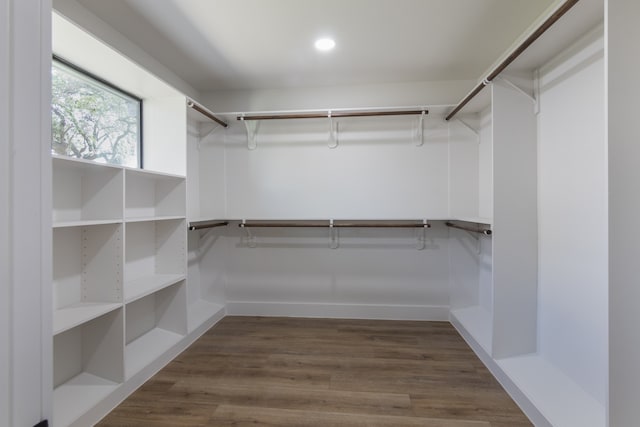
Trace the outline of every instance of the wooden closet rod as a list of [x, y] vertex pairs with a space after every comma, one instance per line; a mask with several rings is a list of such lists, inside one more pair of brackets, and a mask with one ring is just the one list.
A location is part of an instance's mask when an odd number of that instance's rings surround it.
[[470, 232], [479, 233], [486, 235], [492, 235], [492, 230], [488, 229], [480, 230], [482, 229], [477, 229], [469, 227], [457, 225], [450, 222], [445, 222], [445, 225], [449, 227], [459, 229]]
[[567, 12], [580, 0], [568, 0], [549, 17], [502, 62], [490, 73], [486, 79], [475, 87], [445, 118], [447, 121], [451, 119], [469, 102], [487, 85], [490, 83], [530, 46], [532, 44]]
[[196, 230], [210, 228], [226, 226], [230, 223], [227, 221], [197, 221], [195, 222], [190, 222], [188, 228], [188, 230], [192, 230], [190, 231]]
[[213, 114], [203, 107], [197, 104], [193, 101], [192, 100], [188, 100], [187, 102], [187, 106], [191, 108], [217, 123], [226, 128], [228, 127], [228, 124], [222, 120], [213, 115]]
[[414, 115], [428, 114], [428, 110], [407, 110], [403, 111], [378, 111], [356, 112], [345, 112], [309, 113], [287, 114], [254, 115], [243, 115], [237, 116], [237, 120], [266, 120], [289, 119], [329, 118], [362, 117], [387, 116]]
[[[431, 224], [422, 222], [418, 223], [395, 222], [370, 222], [366, 221], [360, 222], [336, 221], [332, 224], [334, 228], [431, 228]], [[240, 223], [239, 227], [244, 228], [248, 228], [252, 227], [259, 228], [327, 228], [331, 227], [331, 223], [327, 221], [294, 221], [290, 222], [262, 222]]]

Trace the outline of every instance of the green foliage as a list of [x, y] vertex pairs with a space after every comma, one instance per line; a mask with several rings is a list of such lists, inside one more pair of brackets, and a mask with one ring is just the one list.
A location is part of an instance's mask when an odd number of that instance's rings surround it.
[[139, 132], [139, 101], [128, 98], [103, 85], [55, 63], [52, 69], [52, 153], [107, 163], [138, 166], [137, 156]]

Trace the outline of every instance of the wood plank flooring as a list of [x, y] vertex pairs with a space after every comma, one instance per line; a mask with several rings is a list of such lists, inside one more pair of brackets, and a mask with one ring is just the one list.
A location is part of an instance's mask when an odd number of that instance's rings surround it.
[[448, 322], [425, 322], [245, 317], [226, 317], [177, 358], [140, 388], [97, 425], [104, 427], [117, 426], [275, 426], [315, 427], [342, 426], [365, 427], [522, 427], [532, 425]]

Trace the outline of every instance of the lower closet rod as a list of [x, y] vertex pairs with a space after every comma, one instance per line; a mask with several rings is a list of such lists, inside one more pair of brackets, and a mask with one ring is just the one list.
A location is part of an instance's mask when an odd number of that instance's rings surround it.
[[477, 229], [469, 227], [457, 225], [450, 222], [445, 222], [445, 225], [449, 227], [464, 230], [470, 232], [480, 233], [486, 235], [492, 235], [492, 230], [488, 229], [480, 230], [482, 229]]
[[284, 222], [280, 223], [264, 222], [257, 222], [253, 223], [240, 223], [238, 227], [245, 228], [253, 227], [260, 228], [276, 228], [280, 227], [285, 228], [328, 228], [333, 226], [335, 228], [431, 228], [431, 224], [427, 223], [385, 223], [363, 222], [334, 222], [333, 224], [326, 222], [310, 222], [306, 223], [302, 222]]
[[191, 222], [188, 227], [188, 230], [192, 231], [195, 230], [210, 228], [225, 226], [229, 224], [227, 221], [201, 221], [197, 222]]

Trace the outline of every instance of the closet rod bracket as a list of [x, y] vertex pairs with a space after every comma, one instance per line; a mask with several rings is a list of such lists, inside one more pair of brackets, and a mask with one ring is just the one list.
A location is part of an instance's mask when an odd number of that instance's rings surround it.
[[337, 227], [334, 227], [334, 220], [330, 218], [329, 223], [329, 248], [332, 249], [337, 249], [339, 246], [339, 232]]
[[258, 120], [245, 120], [244, 115], [239, 118], [244, 124], [246, 129], [247, 135], [247, 148], [251, 151], [257, 149], [257, 137], [260, 121]]

